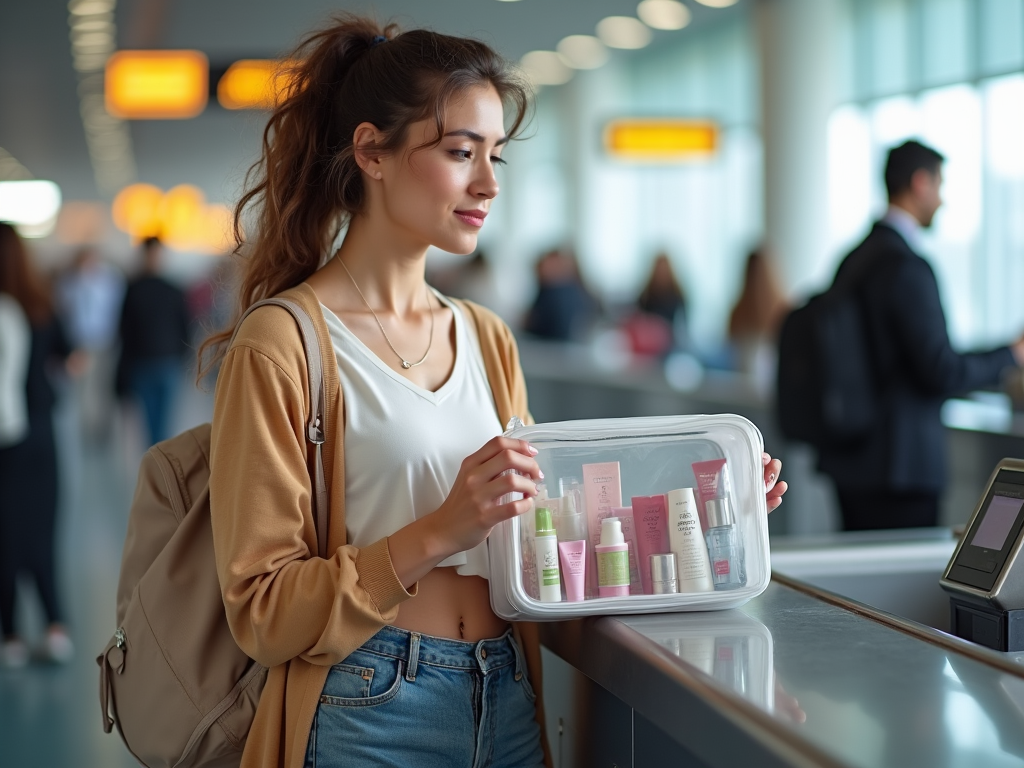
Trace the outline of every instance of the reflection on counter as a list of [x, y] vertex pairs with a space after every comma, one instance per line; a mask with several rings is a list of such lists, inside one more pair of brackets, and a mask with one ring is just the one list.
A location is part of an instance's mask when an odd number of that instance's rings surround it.
[[1008, 674], [1000, 675], [997, 685], [992, 685], [986, 674], [975, 665], [967, 664], [965, 660], [950, 653], [943, 673], [951, 685], [946, 696], [946, 716], [965, 723], [975, 722], [979, 737], [995, 739], [1003, 751], [1024, 759], [1024, 679]]
[[714, 679], [718, 685], [739, 695], [769, 712], [774, 710], [774, 672], [772, 635], [764, 624], [739, 610], [687, 614], [683, 616], [648, 616], [623, 618], [623, 623], [667, 649], [695, 670]]

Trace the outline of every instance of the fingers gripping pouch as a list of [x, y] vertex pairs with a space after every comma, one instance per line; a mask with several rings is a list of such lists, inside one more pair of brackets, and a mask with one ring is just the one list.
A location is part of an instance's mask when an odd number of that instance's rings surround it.
[[[738, 607], [766, 590], [771, 575], [765, 492], [762, 463], [763, 439], [755, 424], [738, 415], [722, 414], [575, 421], [527, 425], [514, 418], [504, 436], [529, 442], [538, 452], [536, 457], [546, 481], [528, 512], [497, 525], [487, 541], [491, 563], [490, 598], [494, 613], [507, 620], [563, 620], [581, 616], [719, 610]], [[538, 539], [546, 537], [543, 547], [549, 547], [552, 533], [560, 556], [556, 569], [538, 563]], [[522, 497], [512, 493], [503, 502]]]

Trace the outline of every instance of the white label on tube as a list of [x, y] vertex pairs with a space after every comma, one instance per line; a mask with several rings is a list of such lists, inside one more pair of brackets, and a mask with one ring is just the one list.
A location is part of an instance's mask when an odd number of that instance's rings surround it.
[[560, 581], [557, 542], [557, 537], [553, 535], [535, 537], [536, 557], [540, 597], [540, 602], [561, 602]]
[[681, 593], [691, 592], [714, 591], [714, 585], [708, 552], [701, 527], [697, 507], [692, 487], [670, 491], [667, 495], [669, 511], [669, 535], [671, 551], [675, 553], [679, 583], [678, 588]]

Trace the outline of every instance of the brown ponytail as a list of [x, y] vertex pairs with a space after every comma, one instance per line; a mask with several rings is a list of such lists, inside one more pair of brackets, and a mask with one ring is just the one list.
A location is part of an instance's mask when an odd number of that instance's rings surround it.
[[[383, 155], [402, 147], [410, 124], [430, 117], [437, 123], [437, 143], [444, 134], [444, 113], [451, 99], [471, 87], [490, 84], [514, 113], [507, 135], [515, 137], [527, 117], [529, 88], [517, 71], [484, 43], [419, 29], [401, 33], [393, 23], [382, 28], [372, 20], [352, 15], [335, 16], [327, 27], [306, 37], [290, 57], [290, 88], [271, 116], [263, 135], [262, 156], [247, 173], [244, 193], [236, 206], [234, 222], [236, 253], [243, 255], [243, 272], [236, 311], [302, 282], [320, 267], [344, 225], [364, 204], [364, 188], [352, 141], [355, 128], [364, 121], [373, 124], [386, 138], [372, 150]], [[200, 348], [200, 378], [223, 356], [231, 328], [211, 336]], [[243, 245], [243, 219], [248, 219], [254, 235]]]

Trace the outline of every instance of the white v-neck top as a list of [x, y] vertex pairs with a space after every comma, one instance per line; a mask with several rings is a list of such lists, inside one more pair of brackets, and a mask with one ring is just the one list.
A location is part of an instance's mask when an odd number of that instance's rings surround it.
[[[464, 459], [503, 431], [486, 374], [478, 339], [457, 306], [435, 291], [437, 298], [454, 313], [456, 348], [455, 362], [449, 379], [435, 392], [419, 387], [394, 371], [349, 330], [333, 312], [321, 305], [337, 360], [345, 404], [345, 492], [347, 541], [357, 547], [371, 544], [439, 508], [449, 494]], [[437, 566], [455, 566], [458, 574], [489, 577], [489, 563], [485, 541], [478, 546], [445, 559]]]

